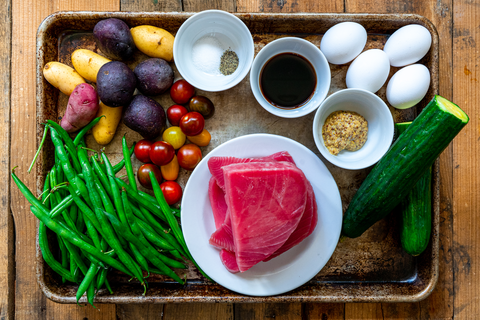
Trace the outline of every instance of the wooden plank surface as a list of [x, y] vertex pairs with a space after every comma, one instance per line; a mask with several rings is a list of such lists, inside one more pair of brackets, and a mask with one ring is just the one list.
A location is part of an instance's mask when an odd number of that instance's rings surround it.
[[453, 73], [454, 77], [453, 88], [453, 95], [455, 100], [466, 112], [470, 118], [470, 122], [454, 141], [453, 146], [453, 213], [454, 273], [455, 280], [454, 295], [454, 309], [455, 319], [470, 319], [477, 318], [480, 313], [480, 276], [480, 248], [478, 244], [480, 240], [479, 228], [480, 224], [480, 199], [479, 195], [480, 185], [479, 165], [480, 147], [479, 141], [480, 137], [480, 112], [478, 107], [480, 103], [480, 87], [479, 83], [480, 75], [479, 57], [480, 35], [479, 23], [480, 19], [480, 4], [476, 1], [461, 0], [455, 1], [453, 15]]
[[4, 40], [0, 42], [0, 55], [2, 58], [0, 61], [0, 91], [2, 95], [0, 99], [0, 122], [3, 129], [0, 132], [0, 157], [2, 160], [0, 163], [0, 168], [2, 187], [0, 193], [0, 289], [0, 319], [12, 319], [14, 308], [14, 280], [15, 276], [14, 261], [14, 231], [13, 220], [10, 208], [10, 167], [9, 155], [10, 137], [10, 110], [11, 44], [11, 0], [3, 1], [0, 5], [0, 38]]

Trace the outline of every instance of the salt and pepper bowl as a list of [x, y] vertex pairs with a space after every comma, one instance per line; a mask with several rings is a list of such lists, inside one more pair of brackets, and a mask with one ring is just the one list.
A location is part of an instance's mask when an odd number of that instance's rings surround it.
[[[175, 64], [180, 74], [184, 79], [195, 87], [201, 90], [211, 92], [217, 92], [226, 90], [232, 88], [245, 78], [249, 71], [254, 57], [254, 44], [252, 36], [246, 25], [238, 18], [234, 15], [224, 11], [218, 10], [207, 10], [196, 14], [186, 20], [179, 29], [175, 37], [173, 52]], [[207, 36], [213, 37], [218, 40], [225, 48], [235, 52], [239, 61], [237, 69], [231, 75], [215, 74], [209, 74], [199, 69], [194, 62], [194, 58], [192, 54], [194, 45], [198, 40]]]

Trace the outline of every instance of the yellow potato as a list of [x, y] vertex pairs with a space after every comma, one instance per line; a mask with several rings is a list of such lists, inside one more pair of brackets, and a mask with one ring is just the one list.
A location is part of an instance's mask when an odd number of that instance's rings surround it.
[[97, 117], [105, 115], [92, 129], [93, 136], [97, 143], [101, 145], [105, 145], [109, 143], [113, 138], [122, 115], [122, 111], [123, 107], [109, 107], [104, 104], [100, 101], [98, 112], [96, 116]]
[[138, 49], [145, 54], [151, 57], [163, 59], [167, 61], [172, 61], [173, 57], [173, 50], [174, 36], [166, 30], [153, 26], [143, 25], [142, 26], [138, 26], [131, 29], [131, 33], [135, 44]]
[[78, 73], [84, 78], [92, 82], [96, 82], [97, 74], [100, 68], [106, 63], [112, 61], [92, 51], [85, 49], [78, 49], [73, 52], [71, 57], [73, 66]]
[[85, 83], [85, 80], [72, 68], [66, 65], [59, 62], [50, 62], [45, 65], [43, 70], [43, 74], [46, 80], [55, 87], [65, 94], [70, 95], [78, 84]]

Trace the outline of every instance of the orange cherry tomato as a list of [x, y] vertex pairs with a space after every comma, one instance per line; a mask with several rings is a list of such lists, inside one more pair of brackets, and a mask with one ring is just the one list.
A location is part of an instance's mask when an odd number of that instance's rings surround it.
[[187, 136], [188, 140], [198, 146], [203, 147], [207, 146], [210, 142], [211, 140], [211, 136], [209, 132], [205, 129], [203, 129], [203, 130], [200, 134], [193, 136]]
[[172, 145], [174, 149], [178, 149], [184, 145], [186, 140], [186, 136], [178, 126], [171, 126], [164, 131], [162, 136], [163, 140], [167, 142]]
[[178, 160], [176, 155], [175, 155], [171, 162], [166, 165], [160, 167], [163, 178], [168, 181], [172, 181], [177, 179], [178, 178], [179, 170], [179, 165]]

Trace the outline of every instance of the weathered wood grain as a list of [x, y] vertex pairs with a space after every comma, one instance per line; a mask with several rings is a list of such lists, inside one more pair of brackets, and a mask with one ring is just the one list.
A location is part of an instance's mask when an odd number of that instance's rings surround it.
[[344, 12], [344, 0], [338, 0], [320, 1], [316, 0], [280, 0], [276, 1], [268, 0], [237, 0], [237, 12], [278, 12], [282, 13], [303, 12], [326, 12], [331, 13]]
[[480, 281], [480, 248], [478, 244], [480, 240], [480, 218], [479, 214], [480, 206], [480, 177], [478, 168], [480, 161], [480, 111], [478, 107], [480, 103], [480, 74], [479, 57], [480, 33], [479, 23], [480, 17], [480, 6], [478, 1], [461, 0], [454, 3], [453, 22], [453, 93], [454, 101], [470, 116], [470, 122], [453, 142], [453, 212], [453, 236], [454, 289], [454, 311], [455, 319], [476, 319], [480, 313], [479, 293]]
[[163, 320], [181, 319], [196, 320], [212, 319], [213, 320], [217, 319], [220, 320], [233, 320], [233, 304], [212, 304], [193, 303], [189, 304], [168, 304], [164, 305], [164, 309]]
[[298, 303], [291, 303], [285, 304], [283, 303], [279, 304], [266, 303], [262, 304], [235, 304], [235, 319], [255, 320], [264, 319], [289, 320], [298, 320], [302, 319], [302, 304]]
[[317, 304], [304, 304], [303, 307], [302, 319], [317, 320], [345, 320], [345, 303], [319, 303]]
[[[433, 319], [450, 318], [453, 313], [453, 302], [451, 294], [453, 289], [452, 260], [451, 252], [452, 244], [451, 204], [453, 187], [452, 180], [452, 147], [450, 146], [440, 157], [441, 194], [440, 257], [440, 273], [438, 285], [430, 297], [424, 302], [408, 304], [383, 304], [382, 308], [384, 312], [383, 317], [421, 319], [427, 314]], [[440, 94], [452, 100], [452, 40], [451, 28], [452, 24], [452, 10], [453, 6], [451, 0], [430, 1], [398, 1], [392, 0], [370, 1], [346, 0], [346, 12], [383, 13], [415, 13], [425, 16], [435, 24], [440, 37]], [[350, 314], [349, 308], [358, 309], [358, 305], [346, 304], [346, 314]]]
[[1, 178], [3, 188], [0, 191], [0, 289], [0, 319], [14, 319], [14, 283], [15, 271], [14, 267], [15, 263], [13, 252], [14, 248], [14, 226], [10, 208], [10, 161], [9, 157], [10, 135], [10, 117], [11, 51], [11, 41], [12, 23], [11, 0], [0, 3], [0, 38], [4, 40], [0, 42], [0, 55], [2, 58], [0, 61], [0, 91], [2, 95], [0, 99], [0, 122], [3, 128], [0, 132], [0, 159], [1, 157], [0, 168]]
[[164, 312], [164, 304], [152, 304], [150, 305], [116, 305], [117, 320], [149, 320], [162, 319]]
[[149, 12], [154, 11], [164, 12], [177, 11], [182, 11], [182, 0], [121, 0], [120, 9], [122, 11], [145, 11]]
[[235, 0], [183, 0], [183, 11], [190, 12], [195, 12], [204, 10], [213, 9], [224, 10], [230, 12], [236, 12], [236, 7]]

